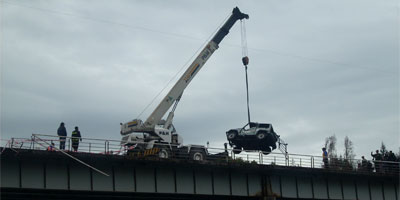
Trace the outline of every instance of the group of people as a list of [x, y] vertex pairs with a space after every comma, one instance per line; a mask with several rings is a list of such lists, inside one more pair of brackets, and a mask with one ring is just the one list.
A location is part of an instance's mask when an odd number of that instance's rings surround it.
[[[59, 149], [61, 150], [65, 150], [65, 146], [67, 135], [67, 130], [66, 130], [64, 122], [61, 122], [61, 123], [57, 131], [57, 135], [59, 136], [59, 145], [60, 143]], [[73, 150], [76, 152], [78, 151], [79, 143], [79, 141], [82, 141], [81, 134], [78, 127], [76, 126], [74, 131], [72, 132], [71, 137], [71, 142]], [[53, 146], [53, 143], [52, 144]]]
[[[373, 160], [375, 167], [375, 171], [383, 173], [392, 171], [397, 170], [398, 170], [399, 167], [397, 163], [392, 163], [394, 162], [398, 162], [400, 161], [400, 157], [398, 157], [391, 151], [386, 151], [382, 153], [379, 152], [377, 149], [374, 155], [372, 151], [371, 154], [372, 158], [373, 156]], [[362, 162], [364, 162], [365, 158], [364, 158]]]
[[[377, 149], [374, 155], [372, 151], [371, 155], [373, 158], [372, 162], [368, 160], [363, 156], [362, 157], [361, 163], [358, 164], [358, 169], [371, 172], [375, 170], [375, 172], [384, 173], [388, 173], [399, 172], [400, 168], [399, 164], [400, 160], [400, 156], [396, 156], [392, 151], [385, 151], [383, 154], [378, 150]], [[328, 153], [325, 148], [326, 147], [322, 148], [322, 157], [324, 165], [324, 169], [329, 167], [328, 158]]]

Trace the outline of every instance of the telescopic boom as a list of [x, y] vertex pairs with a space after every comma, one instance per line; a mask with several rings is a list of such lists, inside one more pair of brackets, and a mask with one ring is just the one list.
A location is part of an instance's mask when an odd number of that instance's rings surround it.
[[[237, 20], [248, 19], [249, 17], [248, 15], [243, 13], [237, 7], [233, 9], [232, 14], [229, 18], [204, 48], [197, 57], [164, 98], [144, 123], [137, 119], [126, 123], [121, 125], [121, 135], [125, 135], [134, 132], [146, 132], [151, 134], [155, 134], [154, 131], [155, 126], [159, 124], [162, 118], [165, 114], [171, 107], [175, 103], [176, 105], [179, 101], [185, 89], [207, 61], [218, 47], [220, 43], [228, 33]], [[170, 113], [163, 127], [166, 128], [172, 123], [173, 113], [176, 106], [174, 108]]]

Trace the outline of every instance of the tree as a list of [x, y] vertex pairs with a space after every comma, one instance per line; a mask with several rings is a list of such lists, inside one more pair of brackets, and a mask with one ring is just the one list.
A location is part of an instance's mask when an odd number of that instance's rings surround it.
[[381, 144], [380, 153], [382, 156], [386, 154], [387, 152], [387, 150], [385, 145], [382, 140]]
[[335, 158], [337, 157], [336, 150], [336, 144], [337, 140], [335, 135], [333, 135], [331, 136], [326, 138], [325, 141], [325, 147], [327, 150], [329, 159], [330, 158]]
[[355, 156], [353, 143], [348, 137], [347, 135], [344, 140], [344, 159], [348, 161], [350, 164], [354, 164], [354, 159], [356, 155]]

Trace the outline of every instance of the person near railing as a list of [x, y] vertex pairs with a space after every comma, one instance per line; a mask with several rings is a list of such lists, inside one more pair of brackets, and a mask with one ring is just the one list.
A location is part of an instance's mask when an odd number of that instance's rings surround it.
[[78, 127], [76, 126], [74, 131], [73, 131], [71, 136], [72, 146], [75, 152], [79, 151], [78, 150], [79, 145], [79, 141], [82, 141], [81, 134]]
[[324, 164], [324, 168], [328, 168], [328, 152], [327, 152], [325, 147], [323, 147], [322, 150], [323, 151], [322, 155]]
[[377, 172], [381, 172], [382, 169], [381, 168], [382, 155], [379, 152], [379, 150], [376, 150], [376, 152], [374, 155], [371, 151], [371, 156], [372, 156], [374, 160], [375, 170]]
[[372, 172], [372, 166], [371, 162], [364, 158], [366, 157], [362, 156], [361, 165], [362, 166], [359, 166], [360, 169], [365, 172]]
[[54, 151], [55, 149], [54, 150], [55, 143], [54, 145], [53, 141], [51, 141], [51, 144], [48, 148], [47, 146], [47, 151]]
[[59, 145], [60, 143], [59, 149], [61, 150], [65, 150], [65, 145], [67, 133], [64, 122], [61, 122], [61, 123], [57, 131], [57, 135], [59, 136]]
[[384, 163], [383, 167], [384, 169], [384, 173], [386, 173], [396, 171], [396, 166], [397, 166], [395, 162], [396, 162], [396, 158], [395, 154], [391, 151], [387, 152], [386, 152], [384, 157], [384, 161], [389, 161], [389, 162]]

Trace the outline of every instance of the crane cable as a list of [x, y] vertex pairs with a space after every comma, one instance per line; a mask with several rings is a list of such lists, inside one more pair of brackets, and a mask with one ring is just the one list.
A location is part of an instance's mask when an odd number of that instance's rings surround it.
[[241, 24], [241, 38], [242, 56], [242, 62], [245, 68], [246, 82], [246, 87], [247, 101], [247, 105], [248, 123], [250, 123], [251, 122], [250, 117], [249, 98], [248, 79], [247, 68], [248, 62], [249, 64], [248, 51], [247, 44], [246, 31], [245, 22], [244, 20], [240, 20]]

